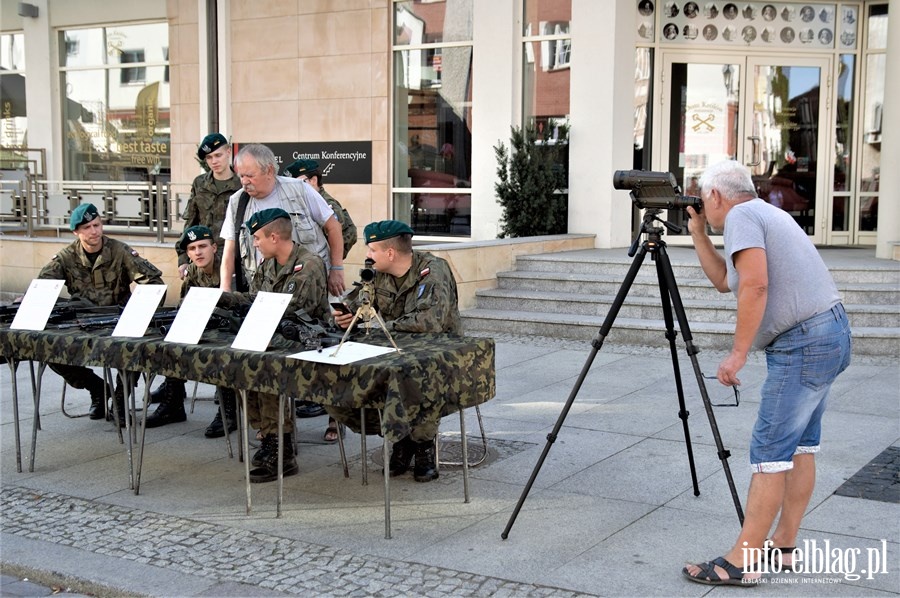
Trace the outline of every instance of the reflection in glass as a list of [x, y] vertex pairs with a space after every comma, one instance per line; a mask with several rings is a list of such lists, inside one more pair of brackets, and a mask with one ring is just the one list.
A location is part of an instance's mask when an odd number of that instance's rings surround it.
[[846, 54], [840, 56], [838, 80], [837, 85], [837, 97], [835, 131], [835, 154], [834, 192], [850, 191], [849, 185], [851, 178], [853, 131], [852, 127], [853, 121], [854, 106], [853, 87], [854, 81], [855, 59], [854, 55]]
[[[669, 138], [667, 169], [672, 172], [686, 195], [699, 196], [698, 181], [701, 174], [709, 164], [736, 157], [740, 90], [741, 68], [740, 64], [701, 64], [673, 63], [672, 67], [671, 86], [667, 96], [673, 98], [669, 119], [677, 128]], [[668, 211], [667, 219], [683, 227], [686, 235], [686, 216], [682, 210]]]
[[800, 226], [809, 234], [814, 233], [818, 143], [818, 130], [820, 95], [820, 69], [816, 67], [782, 66], [756, 66], [754, 70], [754, 87], [752, 131], [749, 135], [758, 140], [758, 152], [754, 159], [758, 164], [750, 169], [759, 197], [791, 214]]
[[561, 49], [560, 42], [565, 42], [565, 54], [567, 61], [571, 54], [571, 40], [558, 40], [541, 42], [528, 42], [524, 43], [523, 66], [523, 120], [534, 122], [541, 139], [553, 139], [553, 128], [560, 124], [564, 124], [568, 118], [570, 103], [570, 83], [571, 73], [570, 69], [561, 67], [557, 60]]
[[398, 192], [394, 194], [394, 217], [409, 223], [417, 235], [461, 236], [466, 237], [471, 235], [471, 195], [451, 192], [419, 193]]
[[861, 125], [863, 129], [863, 139], [861, 157], [861, 192], [874, 192], [879, 191], [880, 167], [880, 158], [882, 135], [882, 115], [884, 96], [885, 54], [876, 54], [867, 56], [866, 63], [866, 88], [863, 96], [865, 100], [864, 116]]
[[168, 55], [168, 27], [166, 23], [66, 30], [59, 33], [60, 83], [63, 91], [62, 122], [64, 143], [64, 178], [98, 180], [147, 180], [170, 171], [170, 94], [167, 59]]
[[866, 196], [860, 198], [859, 227], [859, 231], [877, 231], [878, 209], [878, 195]]
[[471, 41], [473, 18], [472, 0], [434, 0], [426, 2], [415, 0], [394, 3], [394, 33], [393, 37], [395, 45], [414, 45], [445, 42]]
[[[438, 203], [451, 196], [457, 201], [458, 195], [451, 190], [470, 187], [472, 114], [471, 104], [472, 53], [469, 47], [395, 51], [394, 130], [395, 147], [393, 187], [442, 189], [441, 193], [423, 199], [430, 215], [434, 215]], [[442, 222], [449, 227], [451, 221], [430, 218], [427, 225], [431, 233]], [[457, 219], [453, 234], [461, 234]], [[405, 212], [395, 213], [397, 219], [409, 211], [408, 207]], [[452, 234], [449, 228], [443, 233]]]
[[[569, 33], [571, 18], [571, 0], [524, 0], [523, 36], [551, 35], [555, 33]], [[642, 14], [649, 9], [646, 14], [651, 14], [653, 10], [652, 2], [648, 6], [642, 1], [639, 5], [639, 13]]]
[[888, 4], [882, 4], [878, 5], [873, 5], [868, 7], [868, 24], [867, 49], [885, 49], [887, 41], [888, 13]]

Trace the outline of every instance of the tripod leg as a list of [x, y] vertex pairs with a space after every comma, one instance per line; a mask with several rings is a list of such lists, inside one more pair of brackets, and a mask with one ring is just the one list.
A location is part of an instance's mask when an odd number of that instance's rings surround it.
[[700, 493], [688, 423], [689, 411], [686, 410], [682, 378], [675, 340], [677, 336], [674, 326], [670, 296], [668, 289], [668, 284], [662, 270], [664, 261], [656, 259], [656, 266], [663, 314], [666, 330], [665, 336], [669, 342], [670, 351], [673, 367], [673, 371], [679, 407], [678, 417], [682, 421], [690, 472], [695, 496], [699, 497]]
[[601, 348], [626, 297], [647, 253], [646, 245], [642, 245], [641, 249], [635, 257], [625, 278], [596, 337], [591, 341], [592, 349], [588, 357], [552, 431], [547, 436], [547, 442], [540, 456], [505, 528], [501, 535], [501, 539], [507, 539], [510, 531], [554, 442], [593, 362], [598, 352]]
[[718, 456], [723, 467], [739, 521], [743, 525], [744, 515], [728, 462], [731, 453], [724, 448], [699, 364], [696, 356], [699, 351], [694, 345], [684, 308], [676, 283], [669, 258], [666, 252], [665, 245], [661, 243], [658, 252], [658, 270], [664, 278], [674, 307], [674, 312], [678, 320], [681, 331], [693, 368], [715, 443]]

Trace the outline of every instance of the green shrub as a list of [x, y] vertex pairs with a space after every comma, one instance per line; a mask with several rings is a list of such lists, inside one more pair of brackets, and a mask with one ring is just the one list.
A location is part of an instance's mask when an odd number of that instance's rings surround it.
[[512, 126], [509, 148], [501, 141], [494, 149], [498, 165], [497, 171], [498, 181], [495, 185], [495, 192], [503, 211], [499, 238], [562, 234], [567, 231], [567, 195], [557, 192], [567, 189], [568, 125], [559, 125], [558, 139], [549, 144], [538, 139], [538, 133], [532, 123], [523, 128]]

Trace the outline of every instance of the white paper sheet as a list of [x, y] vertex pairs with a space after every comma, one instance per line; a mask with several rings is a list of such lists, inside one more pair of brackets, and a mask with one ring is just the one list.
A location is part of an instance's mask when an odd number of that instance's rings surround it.
[[11, 324], [9, 329], [18, 330], [30, 330], [39, 331], [44, 330], [52, 310], [64, 285], [64, 280], [36, 279], [31, 282]]
[[167, 289], [166, 285], [136, 285], [131, 296], [122, 313], [112, 334], [113, 337], [143, 337], [151, 320]]
[[393, 347], [386, 347], [354, 342], [345, 342], [341, 347], [336, 356], [334, 354], [338, 346], [323, 348], [321, 352], [314, 350], [294, 354], [287, 356], [291, 358], [334, 365], [343, 365], [386, 354], [396, 352]]
[[265, 351], [293, 295], [286, 293], [259, 292], [256, 297], [231, 347], [235, 349], [258, 351]]
[[197, 344], [222, 293], [220, 288], [191, 287], [179, 307], [174, 321], [165, 337], [165, 341], [186, 344]]

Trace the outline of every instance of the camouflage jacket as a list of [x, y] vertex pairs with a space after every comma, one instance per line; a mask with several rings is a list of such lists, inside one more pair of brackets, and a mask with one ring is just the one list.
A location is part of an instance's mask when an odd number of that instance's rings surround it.
[[[222, 191], [218, 193], [212, 172], [210, 171], [195, 178], [192, 185], [190, 197], [182, 215], [185, 229], [197, 225], [206, 226], [212, 230], [214, 242], [218, 243], [220, 247], [219, 255], [223, 245], [220, 241], [220, 232], [231, 195], [242, 188], [239, 178], [234, 172], [229, 185]], [[176, 249], [179, 265], [187, 264], [189, 259], [176, 240]]]
[[218, 288], [220, 285], [220, 268], [221, 262], [220, 258], [216, 255], [213, 265], [213, 273], [209, 275], [192, 263], [188, 266], [185, 278], [182, 283], [180, 294], [180, 298], [183, 300], [191, 287], [213, 288]]
[[285, 313], [303, 310], [312, 317], [325, 321], [330, 315], [330, 308], [327, 299], [327, 276], [324, 262], [318, 257], [295, 243], [293, 250], [284, 266], [278, 268], [275, 257], [264, 260], [257, 270], [250, 284], [250, 293], [224, 293], [219, 304], [226, 307], [231, 307], [237, 304], [249, 304], [253, 302], [258, 292], [290, 293], [293, 297]]
[[[376, 272], [374, 305], [390, 331], [463, 334], [458, 307], [457, 286], [449, 265], [446, 261], [427, 252], [413, 251], [413, 261], [410, 270], [402, 277]], [[350, 306], [354, 311], [359, 307], [358, 294], [360, 290], [358, 286], [350, 295]]]
[[99, 306], [125, 305], [131, 295], [130, 284], [164, 284], [161, 272], [152, 264], [125, 243], [103, 236], [103, 246], [100, 255], [92, 265], [78, 239], [52, 257], [49, 263], [43, 267], [38, 275], [39, 279], [53, 279], [64, 280], [70, 296], [87, 300]]
[[325, 190], [323, 186], [319, 186], [318, 192], [334, 211], [335, 215], [341, 226], [343, 242], [343, 257], [346, 258], [351, 248], [358, 241], [358, 232], [355, 224], [350, 216], [348, 211], [332, 196]]

